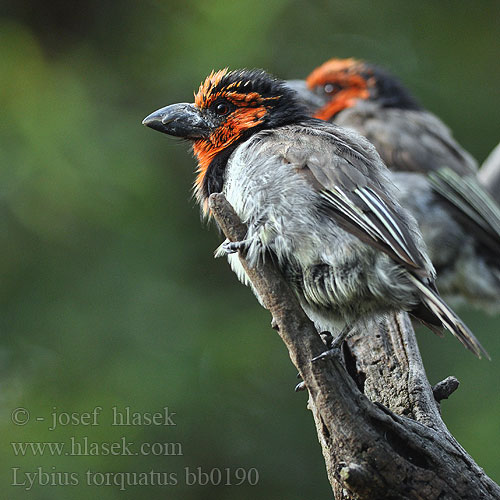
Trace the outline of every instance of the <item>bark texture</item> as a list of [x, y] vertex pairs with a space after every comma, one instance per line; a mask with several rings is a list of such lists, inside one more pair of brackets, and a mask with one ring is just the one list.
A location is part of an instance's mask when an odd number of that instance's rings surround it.
[[[450, 434], [441, 418], [437, 400], [447, 397], [459, 385], [456, 379], [443, 381], [433, 389], [427, 380], [410, 320], [405, 313], [395, 314], [369, 332], [355, 332], [344, 345], [344, 362], [335, 359], [313, 363], [312, 359], [325, 350], [325, 345], [271, 259], [252, 269], [240, 253], [240, 259], [265, 306], [271, 313], [294, 364], [302, 377], [309, 392], [309, 407], [312, 412], [335, 500], [351, 500], [406, 499], [425, 500], [460, 500], [500, 499], [500, 487], [491, 480]], [[244, 240], [246, 229], [222, 194], [213, 194], [210, 198], [211, 211], [226, 237], [232, 241]]]

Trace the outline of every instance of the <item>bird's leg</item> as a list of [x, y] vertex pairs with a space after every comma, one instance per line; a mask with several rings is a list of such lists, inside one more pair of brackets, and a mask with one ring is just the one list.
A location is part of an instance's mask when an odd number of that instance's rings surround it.
[[335, 356], [338, 356], [340, 352], [340, 348], [345, 339], [346, 339], [352, 330], [352, 328], [347, 324], [341, 331], [339, 335], [331, 341], [328, 349], [319, 355], [312, 359], [313, 363], [321, 360], [330, 359]]
[[[331, 350], [333, 345], [334, 339], [331, 333], [327, 331], [322, 331], [324, 332], [320, 332], [320, 336], [323, 341], [328, 349], [329, 350]], [[295, 392], [300, 392], [306, 390], [305, 382], [301, 381], [295, 387]], [[298, 372], [297, 377], [297, 378], [301, 379], [301, 377], [299, 373]], [[330, 351], [325, 351], [328, 352]]]
[[265, 233], [266, 219], [260, 218], [249, 224], [248, 231], [245, 239], [240, 241], [230, 241], [226, 240], [221, 246], [220, 249], [227, 254], [231, 254], [240, 251], [244, 254], [248, 251], [251, 246], [253, 246], [260, 252], [264, 250], [262, 242], [259, 236], [259, 234]]
[[244, 240], [240, 241], [233, 241], [235, 242], [228, 241], [224, 243], [221, 245], [221, 249], [227, 254], [231, 254], [236, 253], [240, 250], [245, 251], [251, 242], [250, 240]]

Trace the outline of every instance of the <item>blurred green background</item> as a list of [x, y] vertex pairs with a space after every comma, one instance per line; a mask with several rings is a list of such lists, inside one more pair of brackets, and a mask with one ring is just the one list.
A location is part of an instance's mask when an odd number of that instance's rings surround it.
[[[10, 500], [25, 499], [254, 499], [289, 499], [332, 498], [305, 394], [294, 394], [295, 372], [276, 333], [269, 328], [270, 318], [247, 289], [239, 285], [223, 259], [215, 261], [211, 255], [221, 239], [214, 227], [205, 227], [190, 195], [194, 166], [186, 145], [142, 127], [141, 119], [155, 109], [176, 101], [190, 101], [201, 80], [214, 68], [262, 67], [284, 78], [302, 78], [327, 58], [354, 56], [378, 63], [396, 72], [426, 106], [442, 117], [465, 147], [481, 162], [500, 139], [498, 0], [419, 2], [353, 0], [347, 1], [132, 1], [15, 0], [0, 3], [0, 145], [1, 329], [0, 364], [2, 497]], [[458, 310], [492, 355], [493, 362], [478, 361], [449, 336], [442, 340], [424, 330], [418, 333], [425, 365], [432, 384], [453, 373], [461, 381], [461, 389], [442, 405], [448, 428], [492, 478], [500, 481], [500, 318], [463, 308]], [[122, 436], [135, 443], [181, 443], [183, 456], [15, 456], [10, 442], [68, 442], [72, 436], [97, 442], [119, 441]], [[184, 467], [226, 470], [258, 468], [259, 480], [256, 486], [185, 486]], [[159, 471], [177, 474], [177, 486], [86, 486], [85, 471], [93, 473]], [[152, 413], [169, 407], [177, 426], [111, 426], [111, 407]], [[97, 405], [103, 408], [97, 426], [59, 426], [50, 432], [51, 413], [91, 412]], [[39, 485], [47, 472], [57, 484], [65, 471], [78, 474], [79, 486]], [[23, 427], [11, 423], [11, 411], [19, 406], [29, 410], [31, 420]], [[31, 488], [26, 473], [38, 478]]]

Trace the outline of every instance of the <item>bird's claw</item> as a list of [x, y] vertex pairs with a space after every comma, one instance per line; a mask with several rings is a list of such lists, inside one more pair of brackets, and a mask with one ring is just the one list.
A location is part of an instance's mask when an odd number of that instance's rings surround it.
[[306, 390], [306, 386], [304, 382], [302, 381], [295, 386], [295, 392], [300, 392]]
[[246, 245], [246, 241], [237, 241], [233, 242], [229, 241], [222, 244], [222, 250], [227, 254], [233, 254], [238, 252], [238, 250], [244, 250]]
[[340, 357], [341, 355], [340, 347], [334, 347], [323, 352], [319, 355], [313, 358], [311, 362], [315, 363], [319, 361], [331, 359], [335, 357]]
[[335, 357], [341, 358], [341, 347], [344, 341], [349, 335], [351, 333], [351, 329], [349, 326], [345, 326], [337, 337], [334, 338], [329, 332], [323, 332], [320, 334], [325, 344], [327, 345], [328, 349], [319, 355], [312, 359], [312, 362], [316, 362], [322, 360], [331, 359]]

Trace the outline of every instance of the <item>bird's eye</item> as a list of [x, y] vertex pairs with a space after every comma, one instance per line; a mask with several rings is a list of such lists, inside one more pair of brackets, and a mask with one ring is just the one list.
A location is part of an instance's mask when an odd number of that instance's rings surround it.
[[330, 95], [335, 93], [342, 89], [342, 88], [339, 84], [333, 83], [328, 83], [324, 85], [323, 89], [326, 94], [330, 94]]
[[228, 114], [230, 110], [230, 108], [228, 104], [223, 102], [219, 102], [221, 103], [216, 104], [215, 109], [216, 114], [220, 116], [223, 116]]

